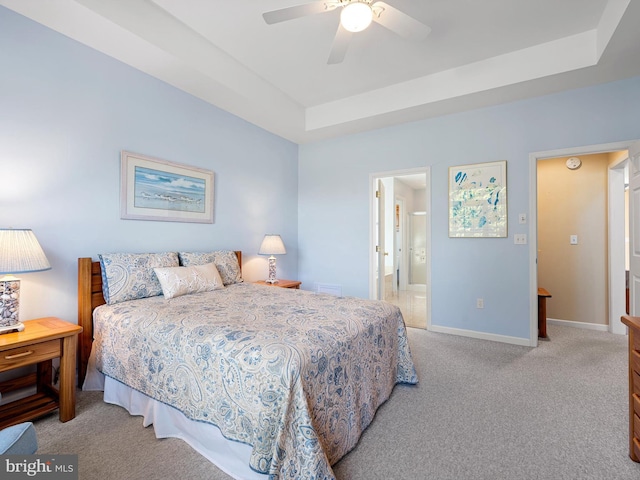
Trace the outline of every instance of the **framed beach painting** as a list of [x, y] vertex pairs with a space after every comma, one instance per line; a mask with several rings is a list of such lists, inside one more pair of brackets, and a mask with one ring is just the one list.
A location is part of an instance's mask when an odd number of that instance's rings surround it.
[[492, 162], [450, 167], [449, 172], [449, 237], [507, 237], [507, 192], [506, 161]]
[[170, 162], [122, 150], [121, 157], [121, 219], [182, 222], [213, 223], [214, 189], [214, 175], [212, 171]]

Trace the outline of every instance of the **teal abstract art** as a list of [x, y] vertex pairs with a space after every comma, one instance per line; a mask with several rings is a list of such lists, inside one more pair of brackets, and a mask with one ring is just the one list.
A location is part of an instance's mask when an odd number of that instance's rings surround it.
[[507, 237], [507, 194], [506, 161], [495, 162], [449, 167], [449, 237]]

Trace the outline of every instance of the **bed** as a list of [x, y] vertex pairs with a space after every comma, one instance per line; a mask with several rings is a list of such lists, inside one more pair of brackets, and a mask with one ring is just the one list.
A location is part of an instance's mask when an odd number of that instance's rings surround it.
[[[259, 285], [238, 279], [219, 288], [174, 296], [154, 294], [108, 304], [113, 295], [102, 285], [114, 282], [105, 273], [110, 267], [101, 256], [102, 264], [89, 258], [78, 259], [78, 301], [79, 323], [84, 329], [79, 340], [79, 383], [90, 389], [104, 389], [105, 401], [121, 405], [134, 415], [143, 415], [159, 437], [174, 436], [184, 440], [234, 478], [335, 478], [331, 466], [352, 449], [373, 418], [378, 407], [388, 399], [396, 383], [416, 384], [418, 380], [408, 345], [405, 326], [399, 308], [388, 303]], [[238, 270], [241, 265], [241, 252], [229, 252], [237, 261]]]

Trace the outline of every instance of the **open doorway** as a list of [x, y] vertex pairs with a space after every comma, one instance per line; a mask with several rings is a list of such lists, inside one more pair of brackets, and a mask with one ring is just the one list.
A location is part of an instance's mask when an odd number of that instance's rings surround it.
[[[537, 305], [537, 287], [542, 286], [551, 292], [552, 298], [547, 304], [548, 322], [625, 334], [626, 330], [619, 320], [626, 312], [625, 297], [625, 224], [630, 216], [625, 206], [625, 167], [628, 155], [627, 148], [632, 142], [626, 143], [619, 143], [535, 153], [530, 155], [531, 179], [531, 239], [530, 252], [532, 305]], [[537, 309], [532, 307], [531, 330], [532, 345], [537, 345]]]
[[376, 174], [371, 176], [372, 194], [371, 243], [371, 298], [384, 300], [400, 307], [406, 326], [427, 329], [430, 323], [430, 241], [429, 169], [417, 169]]

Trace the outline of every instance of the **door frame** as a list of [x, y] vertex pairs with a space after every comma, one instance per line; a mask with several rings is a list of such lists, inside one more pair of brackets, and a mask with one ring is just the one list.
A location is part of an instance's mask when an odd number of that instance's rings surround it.
[[529, 154], [529, 217], [530, 221], [529, 264], [530, 309], [530, 346], [534, 347], [538, 345], [538, 326], [537, 315], [538, 311], [537, 284], [537, 173], [537, 161], [551, 158], [575, 156], [602, 153], [628, 149], [636, 140], [618, 142], [567, 148], [545, 151], [534, 152]]
[[[383, 300], [386, 298], [386, 259], [387, 253], [385, 253], [387, 248], [386, 243], [386, 238], [387, 234], [386, 227], [388, 211], [387, 213], [386, 188], [385, 183], [382, 178], [377, 178], [374, 186], [376, 193], [375, 198], [377, 215], [374, 215], [376, 226], [376, 235], [373, 247], [375, 251], [376, 290], [373, 298], [379, 298]], [[393, 194], [393, 189], [389, 192]]]
[[625, 168], [628, 163], [628, 155], [608, 166], [608, 288], [609, 293], [608, 304], [609, 321], [608, 332], [625, 335], [628, 328], [619, 320], [621, 316], [626, 314], [625, 306], [625, 279], [621, 272], [625, 271], [625, 254], [624, 249], [612, 248], [612, 246], [625, 245], [624, 235], [626, 215], [624, 202]]
[[376, 250], [375, 248], [377, 239], [376, 222], [376, 198], [375, 194], [378, 179], [390, 177], [399, 177], [407, 175], [422, 174], [426, 174], [426, 191], [424, 210], [427, 214], [426, 224], [427, 254], [426, 321], [427, 330], [431, 329], [431, 216], [431, 168], [427, 166], [408, 169], [396, 170], [382, 172], [370, 173], [369, 185], [370, 211], [369, 260], [369, 299], [376, 299]]

